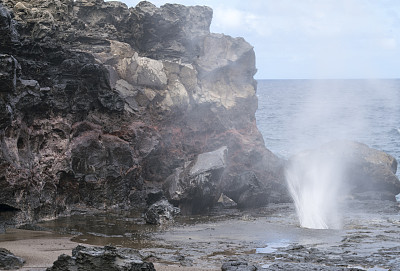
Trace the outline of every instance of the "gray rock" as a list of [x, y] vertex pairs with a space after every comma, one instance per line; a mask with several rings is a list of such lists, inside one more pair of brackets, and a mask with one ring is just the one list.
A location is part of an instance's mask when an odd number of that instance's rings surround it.
[[139, 111], [139, 106], [135, 97], [139, 91], [136, 89], [130, 84], [126, 81], [122, 79], [120, 79], [116, 81], [115, 85], [115, 89], [125, 101], [125, 110], [126, 110], [132, 113], [135, 112]]
[[226, 184], [223, 192], [229, 197], [236, 202], [239, 208], [245, 208], [265, 206], [268, 202], [269, 196], [271, 192], [269, 188], [264, 183], [260, 182], [254, 172], [244, 172], [239, 175], [235, 176], [227, 186]]
[[206, 172], [220, 169], [226, 167], [226, 159], [227, 151], [228, 151], [226, 146], [224, 146], [212, 152], [203, 153], [198, 155], [194, 163], [191, 167], [189, 172], [189, 176], [195, 176]]
[[178, 203], [184, 212], [201, 212], [206, 210], [217, 202], [219, 196], [218, 187], [220, 183], [222, 174], [226, 166], [227, 147], [225, 146], [214, 151], [205, 153], [199, 154], [194, 161], [190, 162], [185, 168], [177, 168], [174, 174], [169, 177], [166, 182], [165, 188], [168, 199]]
[[145, 220], [149, 224], [161, 225], [169, 222], [173, 222], [174, 218], [174, 216], [180, 213], [180, 212], [179, 208], [173, 206], [165, 199], [163, 199], [151, 205], [146, 212], [144, 216]]
[[[252, 46], [246, 42], [243, 38], [233, 38], [218, 34], [212, 34], [205, 37], [204, 42], [203, 50], [196, 62], [199, 73], [199, 77], [202, 87], [202, 91], [194, 93], [194, 99], [199, 103], [215, 102], [228, 109], [238, 105], [238, 101], [242, 99], [251, 99], [255, 92], [255, 87], [256, 83], [252, 76], [256, 73], [255, 64], [255, 54]], [[221, 76], [231, 86], [227, 89], [224, 84], [219, 82]], [[256, 107], [251, 107], [247, 110], [256, 110]]]
[[230, 208], [237, 207], [237, 203], [227, 196], [224, 194], [222, 192], [217, 202], [217, 206], [218, 205], [224, 208]]
[[221, 270], [224, 271], [255, 271], [260, 270], [255, 266], [254, 265], [248, 266], [250, 265], [246, 262], [240, 261], [230, 261], [223, 264]]
[[0, 248], [0, 269], [5, 270], [18, 269], [24, 265], [25, 261], [25, 260], [21, 258], [16, 256], [12, 253], [6, 249], [2, 248]]
[[144, 26], [137, 33], [137, 40], [139, 49], [148, 57], [155, 59], [181, 59], [186, 62], [193, 59], [200, 55], [200, 48], [201, 38], [205, 35], [209, 34], [209, 29], [212, 17], [212, 12], [211, 8], [203, 6], [196, 6], [188, 7], [176, 4], [166, 4], [158, 8], [149, 2], [142, 1], [138, 4], [133, 11], [139, 19], [139, 23]]
[[35, 80], [26, 80], [20, 79], [19, 81], [21, 85], [21, 88], [24, 89], [28, 90], [37, 91], [40, 89], [39, 83]]
[[293, 157], [289, 160], [288, 167], [296, 166], [306, 168], [309, 163], [318, 162], [321, 166], [328, 164], [330, 168], [337, 172], [342, 176], [343, 186], [350, 194], [360, 199], [380, 199], [385, 200], [390, 199], [394, 201], [397, 194], [400, 193], [400, 182], [395, 174], [397, 169], [397, 162], [395, 158], [385, 152], [370, 148], [366, 145], [361, 143], [350, 141], [336, 141], [326, 144], [315, 150], [304, 152]]
[[101, 247], [91, 247], [77, 246], [72, 252], [72, 257], [64, 254], [59, 256], [57, 261], [54, 262], [53, 266], [47, 269], [47, 271], [72, 271], [77, 270], [86, 271], [101, 271], [105, 270], [126, 271], [156, 271], [152, 263], [144, 262], [136, 250], [125, 248], [117, 248], [109, 246]]

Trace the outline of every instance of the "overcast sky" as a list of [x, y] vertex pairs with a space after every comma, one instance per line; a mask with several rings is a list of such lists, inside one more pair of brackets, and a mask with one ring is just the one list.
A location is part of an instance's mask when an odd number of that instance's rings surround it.
[[[255, 48], [258, 72], [255, 77], [259, 79], [304, 78], [400, 78], [400, 0], [250, 0], [246, 1], [240, 0], [153, 0], [152, 3], [158, 6], [171, 2], [189, 5], [206, 5], [213, 8], [214, 13], [211, 31], [215, 33], [222, 33], [235, 37], [243, 37]], [[140, 1], [130, 0], [122, 0], [129, 6], [134, 6]]]

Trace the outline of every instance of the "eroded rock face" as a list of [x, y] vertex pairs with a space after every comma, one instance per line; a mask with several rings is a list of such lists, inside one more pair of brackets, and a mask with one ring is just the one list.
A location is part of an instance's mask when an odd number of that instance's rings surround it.
[[16, 29], [16, 22], [13, 20], [11, 15], [9, 11], [4, 6], [0, 6], [0, 35], [2, 38], [0, 42], [0, 49], [3, 50], [12, 50], [15, 45], [18, 45], [19, 41], [19, 37], [18, 33]]
[[[0, 192], [0, 202], [20, 211], [13, 219], [16, 223], [67, 214], [74, 208], [94, 208], [99, 210], [122, 209], [144, 211], [153, 203], [154, 190], [158, 199], [166, 196], [177, 205], [188, 206], [187, 211], [203, 212], [216, 203], [221, 192], [225, 194], [238, 179], [243, 180], [240, 191], [234, 192], [240, 206], [256, 206], [285, 198], [283, 190], [274, 188], [283, 186], [282, 162], [265, 148], [262, 137], [256, 126], [254, 113], [257, 108], [256, 85], [252, 75], [256, 72], [254, 50], [244, 39], [209, 33], [212, 10], [206, 7], [188, 7], [168, 4], [158, 8], [148, 2], [142, 2], [133, 8], [128, 8], [125, 4], [100, 0], [25, 1], [7, 0], [0, 4], [0, 30], [7, 38], [0, 47], [0, 183], [3, 188]], [[217, 150], [223, 154], [223, 164], [213, 160], [210, 168], [202, 162], [210, 159], [207, 155]], [[169, 185], [172, 178], [179, 188], [174, 191]], [[249, 204], [251, 198], [263, 199]]]
[[17, 63], [16, 59], [13, 56], [4, 54], [0, 54], [0, 71], [1, 69], [0, 78], [0, 84], [1, 86], [0, 91], [3, 92], [13, 92], [16, 90], [18, 61]]
[[200, 42], [204, 37], [209, 35], [209, 29], [212, 17], [212, 10], [208, 7], [201, 6], [187, 7], [175, 4], [166, 4], [159, 9], [149, 2], [140, 2], [135, 9], [136, 13], [135, 16], [140, 22], [140, 26], [137, 35], [137, 46], [145, 55], [154, 59], [180, 59], [185, 62], [192, 60], [200, 55], [201, 47]]

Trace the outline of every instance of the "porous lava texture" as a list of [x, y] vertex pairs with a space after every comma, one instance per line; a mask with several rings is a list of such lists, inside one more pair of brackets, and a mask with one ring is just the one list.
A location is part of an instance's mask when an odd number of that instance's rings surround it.
[[256, 83], [252, 76], [256, 73], [254, 48], [241, 38], [209, 33], [213, 10], [202, 6], [188, 7], [171, 3], [158, 7], [148, 2], [140, 2], [135, 8], [128, 8], [124, 3], [99, 0], [37, 0], [27, 1], [5, 0], [0, 5], [0, 213], [11, 224], [71, 214], [74, 210], [124, 210], [141, 212], [155, 202], [165, 198], [186, 213], [203, 213], [215, 204], [222, 193], [232, 198], [241, 207], [253, 207], [287, 200], [282, 173], [282, 161], [265, 148], [262, 136], [256, 127], [255, 112], [257, 108]]

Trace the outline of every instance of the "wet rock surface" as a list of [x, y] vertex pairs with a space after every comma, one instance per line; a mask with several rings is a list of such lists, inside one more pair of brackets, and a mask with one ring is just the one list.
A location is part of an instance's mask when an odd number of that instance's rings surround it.
[[11, 252], [6, 249], [2, 248], [0, 248], [0, 269], [3, 270], [7, 270], [18, 269], [24, 265], [25, 261], [25, 260], [21, 258], [16, 256]]
[[210, 216], [184, 216], [176, 217], [175, 222], [162, 228], [144, 224], [132, 227], [135, 221], [126, 222], [126, 217], [113, 218], [109, 221], [85, 215], [80, 218], [85, 220], [80, 223], [76, 216], [69, 222], [65, 219], [56, 227], [52, 227], [50, 222], [41, 225], [50, 229], [73, 233], [79, 228], [80, 234], [75, 236], [73, 240], [80, 243], [121, 245], [138, 249], [142, 257], [160, 266], [169, 265], [171, 269], [175, 266], [199, 267], [209, 270], [220, 270], [223, 264], [227, 270], [375, 270], [399, 270], [400, 262], [398, 258], [400, 237], [399, 222], [399, 204], [391, 201], [373, 200], [350, 200], [342, 206], [343, 228], [335, 230], [320, 230], [300, 228], [293, 204], [271, 204], [267, 207], [250, 210], [216, 211]]
[[224, 271], [255, 271], [259, 269], [255, 266], [249, 266], [247, 262], [235, 261], [229, 261], [231, 262], [224, 263], [222, 266], [221, 270]]
[[91, 247], [77, 246], [72, 252], [72, 256], [66, 255], [64, 254], [59, 256], [58, 260], [54, 262], [53, 266], [45, 270], [48, 271], [56, 271], [79, 270], [88, 270], [98, 271], [102, 270], [147, 271], [156, 271], [152, 263], [143, 262], [138, 252], [131, 249], [121, 248], [117, 248], [109, 246], [101, 247]]
[[239, 193], [246, 193], [247, 197], [268, 198], [257, 205], [288, 199], [283, 188], [282, 161], [266, 149], [261, 135], [256, 127], [255, 116], [257, 105], [255, 74], [255, 57], [253, 49], [244, 39], [209, 33], [213, 10], [206, 7], [187, 7], [170, 3], [159, 8], [148, 2], [142, 2], [132, 9], [119, 2], [105, 2], [101, 0], [61, 1], [36, 0], [32, 1], [5, 0], [0, 5], [0, 31], [2, 38], [0, 48], [0, 180], [0, 203], [19, 210], [6, 224], [11, 225], [70, 214], [75, 210], [133, 210], [143, 213], [153, 202], [154, 191], [160, 191], [159, 198], [170, 195], [167, 179], [180, 170], [187, 169], [188, 162], [208, 163], [209, 157], [202, 155], [224, 148], [224, 163], [200, 172], [188, 172], [178, 177], [183, 194], [168, 197], [184, 211], [198, 213], [208, 211], [217, 201], [220, 194], [243, 172], [248, 172], [250, 177]]
[[180, 213], [180, 209], [176, 207], [175, 207], [167, 201], [168, 200], [163, 199], [151, 205], [147, 211], [145, 212], [144, 217], [147, 223], [151, 224], [160, 225], [167, 223], [172, 223], [174, 219], [174, 216], [178, 215]]
[[211, 207], [215, 204], [220, 193], [219, 187], [222, 179], [222, 174], [226, 167], [226, 158], [228, 150], [226, 146], [220, 148], [211, 152], [203, 153], [199, 154], [196, 158], [183, 168], [178, 168], [175, 173], [166, 180], [165, 188], [167, 197], [172, 201], [177, 203], [182, 208], [185, 213], [201, 213], [201, 211]]
[[364, 144], [352, 141], [335, 141], [326, 144], [314, 150], [307, 151], [294, 156], [289, 161], [288, 166], [289, 170], [295, 170], [299, 176], [306, 173], [305, 169], [312, 168], [324, 168], [325, 171], [333, 170], [330, 174], [336, 174], [338, 180], [341, 180], [342, 184], [339, 184], [343, 195], [347, 194], [361, 200], [390, 200], [395, 201], [395, 196], [400, 193], [400, 181], [396, 175], [397, 167], [397, 162], [395, 158], [384, 152], [371, 148]]

